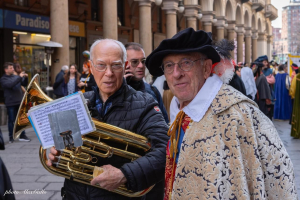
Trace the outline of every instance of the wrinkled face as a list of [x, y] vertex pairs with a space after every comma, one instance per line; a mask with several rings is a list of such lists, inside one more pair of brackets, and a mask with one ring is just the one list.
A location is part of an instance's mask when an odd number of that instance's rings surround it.
[[128, 62], [126, 70], [129, 66], [129, 68], [134, 76], [135, 77], [132, 77], [133, 80], [137, 80], [138, 81], [142, 80], [145, 75], [145, 63], [144, 65], [141, 61], [145, 62], [145, 54], [143, 50], [138, 51], [133, 49], [129, 49], [128, 51], [127, 49], [127, 60]]
[[178, 99], [180, 103], [180, 107], [184, 106], [191, 102], [200, 90], [204, 84], [206, 79], [210, 76], [211, 72], [212, 62], [211, 60], [202, 60], [204, 59], [199, 60], [201, 57], [199, 53], [190, 53], [188, 54], [174, 54], [166, 56], [163, 60], [163, 65], [169, 62], [177, 63], [181, 63], [187, 59], [192, 61], [196, 60], [192, 67], [189, 71], [184, 71], [179, 68], [178, 64], [175, 64], [174, 71], [169, 74], [164, 69], [164, 74], [166, 78], [169, 87], [173, 93]]
[[77, 70], [76, 70], [75, 66], [72, 65], [70, 68], [70, 74], [74, 74]]
[[7, 75], [11, 75], [14, 74], [15, 71], [13, 66], [11, 65], [10, 64], [6, 70], [5, 68], [5, 72]]
[[[112, 65], [118, 65], [123, 64], [122, 61], [122, 51], [120, 47], [115, 43], [111, 41], [103, 41], [94, 47], [93, 53], [91, 65], [91, 71], [93, 75], [100, 92], [101, 95], [110, 96], [116, 92], [121, 86], [123, 82], [123, 80], [124, 70], [122, 69], [123, 70], [117, 72], [112, 70]], [[98, 71], [95, 66], [98, 66], [102, 66], [106, 65], [106, 70], [104, 71]]]

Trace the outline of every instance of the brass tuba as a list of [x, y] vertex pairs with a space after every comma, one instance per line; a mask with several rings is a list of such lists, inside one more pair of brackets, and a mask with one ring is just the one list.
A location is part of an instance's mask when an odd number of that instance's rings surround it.
[[[52, 174], [89, 185], [91, 180], [103, 172], [103, 169], [92, 164], [97, 163], [97, 157], [108, 158], [114, 154], [128, 159], [132, 161], [142, 156], [129, 150], [136, 150], [146, 153], [151, 147], [146, 137], [128, 131], [93, 119], [96, 127], [96, 131], [83, 136], [82, 135], [83, 144], [84, 145], [78, 148], [68, 149], [66, 148], [61, 151], [56, 167], [52, 166], [51, 167], [47, 166], [47, 150], [40, 146], [39, 155], [40, 160], [44, 168]], [[18, 112], [14, 126], [14, 139], [18, 138], [23, 130], [32, 127], [27, 116], [28, 110], [33, 106], [52, 101], [40, 88], [38, 82], [38, 73], [32, 79], [25, 93]], [[150, 191], [154, 186], [154, 185], [142, 191], [136, 192], [130, 191], [123, 185], [112, 191], [121, 195], [129, 197], [139, 197], [144, 195]], [[116, 144], [117, 148], [112, 145], [108, 145], [104, 142], [108, 142], [111, 144]], [[98, 184], [95, 187], [101, 188]]]

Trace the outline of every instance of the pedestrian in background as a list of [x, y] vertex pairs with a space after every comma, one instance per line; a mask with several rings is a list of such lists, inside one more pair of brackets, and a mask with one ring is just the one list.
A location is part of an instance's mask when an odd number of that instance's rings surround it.
[[[23, 71], [19, 63], [15, 63], [14, 65], [15, 75], [20, 75]], [[28, 76], [24, 76], [23, 80], [24, 79], [21, 84], [21, 88], [24, 93], [26, 92], [26, 89], [25, 88], [28, 84]]]
[[290, 119], [291, 114], [292, 110], [291, 102], [291, 98], [289, 95], [289, 89], [290, 83], [289, 76], [287, 73], [287, 66], [285, 65], [281, 65], [280, 64], [278, 73], [275, 78], [276, 79], [275, 86], [275, 99], [276, 99], [274, 107], [274, 119], [286, 120]]
[[77, 70], [77, 65], [75, 64], [71, 64], [73, 65], [70, 65], [68, 73], [67, 72], [64, 76], [64, 80], [62, 84], [62, 90], [63, 96], [66, 96], [74, 93], [78, 91], [79, 91], [78, 85], [80, 77], [80, 75]]
[[298, 74], [296, 74], [292, 82], [291, 89], [294, 91], [291, 91], [292, 98], [294, 98], [294, 103], [293, 108], [291, 128], [291, 136], [295, 138], [300, 139], [300, 74], [298, 71]]
[[257, 88], [257, 92], [255, 98], [256, 103], [258, 104], [259, 108], [265, 115], [269, 117], [270, 108], [267, 106], [271, 104], [271, 99], [272, 99], [269, 85], [265, 76], [262, 69], [263, 68], [263, 64], [258, 62], [259, 63], [253, 63], [251, 67], [253, 71], [255, 79], [256, 86]]
[[[24, 92], [22, 90], [21, 86], [25, 84], [25, 79], [28, 75], [24, 72], [22, 72], [18, 75], [16, 75], [16, 73], [14, 69], [14, 64], [10, 62], [6, 62], [3, 67], [5, 72], [5, 74], [1, 77], [0, 82], [1, 85], [4, 91], [5, 103], [7, 109], [8, 119], [9, 140], [9, 144], [14, 142], [13, 135], [13, 130], [14, 124], [20, 104], [22, 100]], [[19, 141], [25, 141], [29, 142], [31, 140], [26, 136], [25, 131], [23, 131], [20, 136]]]
[[241, 78], [245, 86], [246, 91], [246, 95], [251, 99], [254, 100], [257, 92], [257, 90], [253, 74], [252, 70], [248, 67], [243, 67], [241, 70]]
[[83, 93], [88, 91], [92, 91], [92, 87], [97, 85], [96, 84], [94, 78], [90, 70], [90, 67], [89, 62], [85, 61], [83, 64], [83, 69], [82, 73], [80, 77], [80, 83], [79, 81], [78, 86]]
[[53, 86], [54, 91], [53, 91], [56, 96], [56, 98], [60, 98], [64, 96], [63, 93], [62, 89], [62, 85], [64, 81], [64, 75], [69, 72], [69, 67], [67, 65], [63, 65], [61, 70], [57, 75], [55, 79], [55, 82]]
[[128, 85], [129, 85], [137, 91], [140, 91], [145, 92], [151, 95], [158, 103], [159, 108], [162, 113], [167, 124], [169, 123], [169, 118], [166, 110], [164, 106], [162, 98], [157, 88], [143, 81], [143, 79], [145, 76], [145, 60], [146, 60], [144, 51], [141, 44], [132, 42], [125, 45], [126, 50], [127, 54], [127, 61], [125, 67], [125, 74], [124, 76]]

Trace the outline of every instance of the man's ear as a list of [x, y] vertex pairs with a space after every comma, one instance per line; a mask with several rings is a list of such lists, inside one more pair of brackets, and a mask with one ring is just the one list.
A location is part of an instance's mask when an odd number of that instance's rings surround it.
[[90, 70], [93, 76], [94, 76], [93, 69], [94, 71], [94, 67], [92, 65], [91, 60], [88, 61], [90, 66]]
[[205, 79], [206, 79], [211, 75], [212, 67], [212, 60], [210, 59], [206, 59], [205, 61], [204, 59], [203, 71], [204, 73], [203, 74]]

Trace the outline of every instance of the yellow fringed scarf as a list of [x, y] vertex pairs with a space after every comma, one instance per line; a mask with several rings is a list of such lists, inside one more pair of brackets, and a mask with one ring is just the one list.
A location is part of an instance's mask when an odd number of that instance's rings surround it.
[[[170, 140], [171, 144], [170, 143], [170, 148], [169, 153], [170, 151], [170, 156], [172, 159], [174, 154], [174, 157], [172, 165], [172, 172], [171, 176], [170, 193], [169, 198], [171, 198], [172, 188], [173, 188], [174, 176], [175, 165], [178, 149], [178, 144], [180, 136], [182, 122], [184, 118], [185, 114], [182, 110], [177, 114], [176, 118], [170, 127], [168, 132], [168, 136], [170, 136]], [[176, 139], [176, 130], [178, 130], [177, 137]]]

